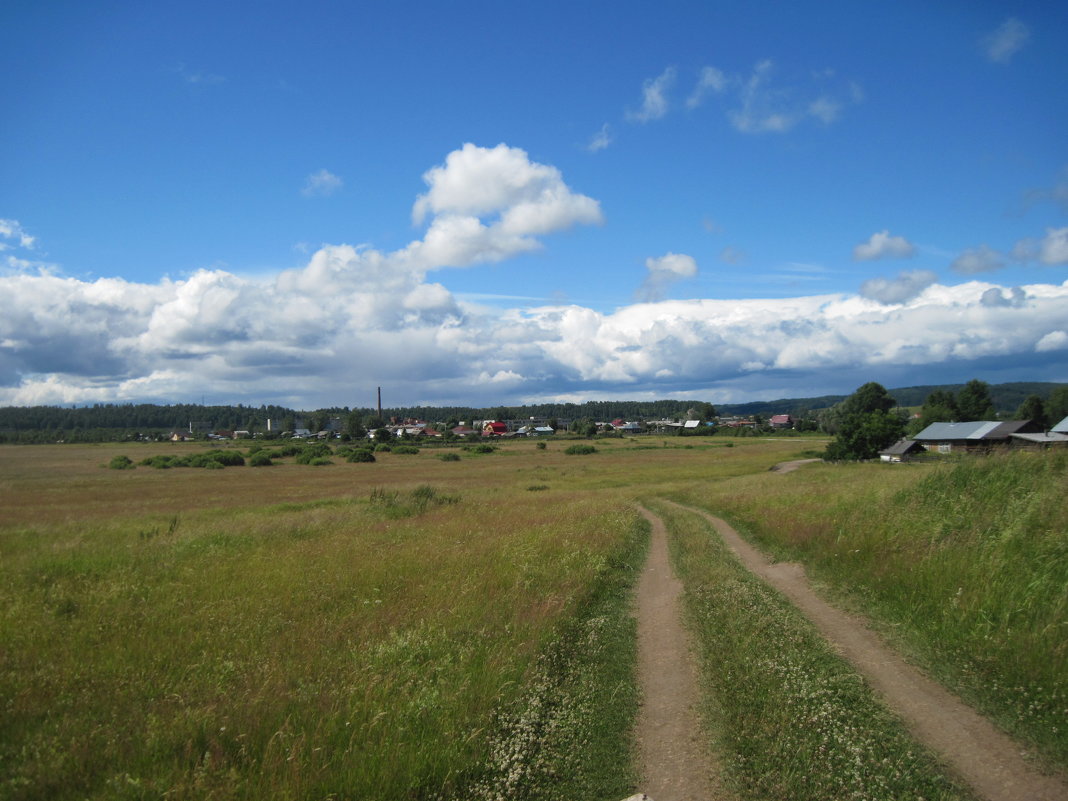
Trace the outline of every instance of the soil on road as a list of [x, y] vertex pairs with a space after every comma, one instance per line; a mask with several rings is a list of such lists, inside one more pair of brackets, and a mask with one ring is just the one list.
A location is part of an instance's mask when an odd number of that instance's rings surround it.
[[[703, 510], [680, 507], [707, 519], [747, 568], [782, 593], [809, 618], [842, 655], [852, 663], [912, 731], [913, 735], [935, 752], [982, 798], [992, 801], [1066, 801], [1068, 786], [1059, 778], [1042, 774], [1023, 757], [1021, 747], [986, 719], [891, 650], [863, 621], [829, 605], [813, 592], [800, 564], [772, 563], [725, 522]], [[717, 798], [713, 787], [697, 784], [712, 775], [710, 764], [699, 752], [696, 726], [692, 659], [688, 666], [672, 662], [689, 658], [677, 602], [680, 589], [668, 566], [663, 522], [645, 510], [641, 510], [653, 525], [653, 552], [638, 594], [639, 656], [646, 701], [642, 751], [643, 762], [650, 771], [661, 763], [669, 772], [665, 778], [649, 772], [646, 792], [654, 800]], [[688, 777], [688, 766], [697, 766]], [[669, 601], [663, 593], [674, 593]]]
[[681, 583], [675, 576], [669, 562], [666, 530], [662, 520], [646, 510], [640, 510], [652, 525], [650, 554], [637, 588], [636, 611], [638, 627], [638, 671], [643, 700], [637, 731], [641, 776], [641, 790], [653, 801], [712, 801], [731, 798], [722, 789], [718, 780], [718, 767], [711, 755], [700, 729], [697, 708], [699, 701], [695, 662], [691, 654], [689, 639], [682, 622]]

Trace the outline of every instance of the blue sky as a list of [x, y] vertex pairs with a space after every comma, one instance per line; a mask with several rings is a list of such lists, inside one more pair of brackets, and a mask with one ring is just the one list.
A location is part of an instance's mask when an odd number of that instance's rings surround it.
[[0, 404], [150, 401], [279, 402], [300, 407], [371, 405], [378, 385], [390, 404], [494, 404], [563, 399], [688, 397], [724, 402], [849, 391], [869, 379], [893, 386], [968, 380], [1068, 380], [1068, 49], [1068, 9], [1062, 3], [659, 3], [154, 4], [15, 1], [0, 8], [0, 261]]

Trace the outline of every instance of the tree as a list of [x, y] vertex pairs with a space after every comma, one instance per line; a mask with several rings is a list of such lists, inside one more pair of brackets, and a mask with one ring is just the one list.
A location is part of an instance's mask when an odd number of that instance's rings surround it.
[[959, 420], [963, 422], [986, 420], [992, 420], [996, 418], [996, 414], [990, 394], [989, 384], [977, 379], [972, 379], [959, 392], [956, 399], [960, 414]]
[[[1014, 419], [1019, 420], [1031, 420], [1038, 424], [1043, 426], [1047, 425], [1045, 405], [1041, 397], [1032, 394], [1028, 396], [1018, 408], [1014, 415]], [[1054, 424], [1059, 421], [1053, 421]]]
[[868, 382], [860, 387], [850, 396], [841, 403], [843, 416], [848, 416], [854, 414], [865, 414], [877, 411], [883, 411], [888, 412], [898, 404], [882, 385], [876, 382]]
[[904, 422], [900, 414], [892, 412], [897, 403], [879, 383], [871, 382], [862, 386], [837, 407], [837, 433], [835, 441], [829, 444], [825, 452], [825, 458], [836, 461], [845, 460], [862, 460], [875, 458], [879, 451], [893, 443], [903, 435]]
[[366, 430], [362, 423], [362, 416], [357, 412], [350, 412], [346, 418], [345, 431], [351, 439], [356, 440], [363, 438], [366, 434]]
[[1045, 405], [1046, 411], [1050, 424], [1054, 426], [1066, 417], [1068, 417], [1068, 386], [1064, 386], [1053, 390], [1050, 395]]
[[928, 395], [921, 410], [919, 418], [909, 426], [910, 433], [916, 434], [934, 423], [941, 422], [957, 422], [960, 418], [960, 413], [955, 397], [951, 392], [943, 390], [935, 390]]

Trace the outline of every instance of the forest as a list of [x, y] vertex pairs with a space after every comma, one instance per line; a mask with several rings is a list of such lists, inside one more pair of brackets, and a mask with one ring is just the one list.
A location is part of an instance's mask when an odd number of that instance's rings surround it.
[[[316, 431], [326, 427], [330, 419], [339, 418], [343, 427], [373, 428], [392, 419], [412, 418], [441, 423], [481, 420], [579, 420], [608, 421], [618, 418], [641, 421], [684, 418], [695, 410], [700, 417], [790, 414], [797, 418], [814, 418], [847, 399], [845, 394], [713, 406], [705, 401], [669, 399], [652, 401], [591, 401], [584, 403], [549, 403], [515, 406], [458, 407], [396, 406], [378, 410], [368, 407], [334, 407], [308, 411], [273, 405], [130, 404], [103, 403], [81, 406], [0, 407], [0, 442], [80, 442], [133, 440], [163, 436], [172, 431], [188, 431], [194, 421], [213, 431], [246, 430], [252, 432], [266, 432], [269, 418], [275, 431], [304, 426]], [[1046, 400], [1068, 388], [1064, 383], [1017, 382], [989, 385], [989, 396], [997, 414], [1012, 415], [1031, 396]], [[921, 407], [933, 393], [957, 394], [966, 384], [909, 387], [887, 390], [900, 408]]]

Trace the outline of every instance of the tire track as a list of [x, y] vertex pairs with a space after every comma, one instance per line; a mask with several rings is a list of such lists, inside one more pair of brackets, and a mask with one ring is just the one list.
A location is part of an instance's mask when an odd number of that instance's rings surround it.
[[1023, 758], [1022, 748], [987, 719], [904, 660], [861, 621], [826, 603], [812, 590], [800, 564], [773, 563], [742, 538], [727, 522], [705, 511], [664, 500], [668, 504], [700, 516], [710, 523], [747, 568], [785, 595], [860, 672], [893, 711], [900, 715], [914, 736], [942, 758], [981, 797], [990, 801], [1065, 801], [1068, 797], [1068, 786], [1060, 778], [1042, 774]]
[[638, 719], [637, 738], [642, 786], [649, 798], [658, 801], [710, 801], [727, 798], [718, 780], [718, 766], [704, 744], [697, 713], [699, 697], [696, 666], [691, 654], [688, 634], [682, 623], [681, 595], [682, 585], [673, 572], [669, 561], [666, 529], [662, 520], [644, 508], [638, 508], [652, 526], [650, 553], [637, 587], [636, 610], [638, 629], [638, 675], [644, 701]]

